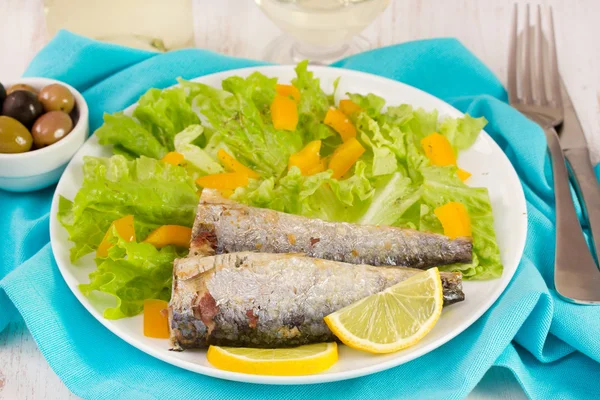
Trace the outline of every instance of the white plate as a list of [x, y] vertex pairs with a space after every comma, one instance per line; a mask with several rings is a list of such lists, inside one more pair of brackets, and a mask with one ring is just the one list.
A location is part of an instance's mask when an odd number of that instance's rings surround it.
[[[206, 375], [237, 381], [268, 384], [303, 384], [335, 381], [357, 377], [381, 371], [412, 360], [433, 350], [455, 337], [477, 320], [496, 300], [506, 287], [515, 272], [522, 255], [526, 237], [527, 219], [525, 199], [518, 176], [506, 156], [486, 132], [482, 132], [473, 146], [459, 156], [459, 165], [473, 174], [469, 181], [470, 186], [488, 187], [495, 219], [495, 228], [505, 271], [500, 279], [477, 282], [463, 282], [466, 300], [445, 309], [439, 321], [432, 331], [416, 345], [408, 349], [388, 355], [373, 355], [340, 346], [339, 362], [329, 370], [321, 374], [293, 377], [284, 377], [253, 375], [229, 372], [216, 369], [206, 362], [205, 351], [170, 352], [167, 340], [152, 339], [143, 336], [141, 316], [113, 321], [102, 318], [103, 304], [100, 298], [91, 300], [81, 294], [77, 286], [88, 281], [88, 274], [95, 269], [92, 256], [86, 256], [73, 265], [69, 259], [69, 249], [73, 243], [68, 241], [67, 233], [56, 218], [59, 194], [72, 200], [82, 183], [82, 159], [84, 155], [111, 156], [109, 149], [99, 145], [97, 138], [93, 135], [77, 153], [69, 164], [58, 185], [52, 204], [50, 227], [52, 248], [59, 268], [68, 286], [87, 310], [103, 325], [128, 343], [153, 356], [171, 364]], [[438, 109], [441, 116], [462, 117], [462, 113], [441, 100], [408, 85], [366, 73], [328, 67], [311, 67], [326, 92], [332, 92], [334, 79], [341, 77], [337, 92], [338, 96], [347, 92], [374, 93], [386, 99], [387, 103], [393, 105], [406, 103], [429, 110]], [[289, 82], [295, 75], [292, 66], [269, 66], [228, 71], [201, 77], [194, 80], [219, 88], [222, 80], [233, 75], [246, 76], [256, 71], [278, 78], [281, 83]], [[127, 108], [126, 112], [131, 113], [136, 105]]]

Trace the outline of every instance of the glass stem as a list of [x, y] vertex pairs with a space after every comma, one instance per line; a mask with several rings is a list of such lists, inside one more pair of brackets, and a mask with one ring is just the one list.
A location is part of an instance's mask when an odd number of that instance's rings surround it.
[[348, 44], [343, 44], [336, 46], [325, 47], [321, 46], [316, 46], [300, 42], [295, 42], [291, 49], [291, 56], [295, 63], [297, 63], [303, 60], [308, 59], [311, 64], [322, 65], [327, 65], [342, 57], [349, 47]]

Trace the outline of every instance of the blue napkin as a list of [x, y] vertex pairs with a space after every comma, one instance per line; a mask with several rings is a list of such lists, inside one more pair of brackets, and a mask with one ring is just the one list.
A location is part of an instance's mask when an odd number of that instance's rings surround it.
[[[486, 130], [503, 149], [517, 170], [525, 190], [529, 215], [529, 231], [524, 256], [511, 284], [496, 304], [466, 331], [442, 347], [410, 363], [370, 376], [335, 383], [292, 387], [245, 384], [210, 378], [180, 369], [153, 358], [122, 341], [105, 328], [83, 308], [69, 290], [59, 273], [49, 245], [48, 219], [53, 187], [30, 194], [16, 194], [0, 191], [0, 330], [20, 314], [48, 362], [72, 392], [85, 398], [104, 399], [124, 398], [130, 399], [199, 398], [226, 399], [267, 398], [326, 399], [414, 398], [457, 399], [465, 397], [492, 366], [509, 368], [530, 398], [598, 398], [600, 394], [600, 308], [576, 306], [560, 300], [553, 289], [554, 215], [552, 182], [544, 135], [540, 129], [506, 104], [506, 93], [499, 81], [486, 67], [455, 39], [439, 39], [414, 42], [378, 49], [338, 62], [336, 66], [369, 72], [401, 81], [422, 89], [475, 116], [484, 116], [490, 121]], [[233, 58], [198, 49], [183, 50], [160, 54], [141, 51], [96, 42], [62, 31], [34, 59], [25, 75], [49, 77], [65, 81], [82, 91], [90, 107], [91, 131], [101, 125], [103, 113], [120, 110], [131, 104], [150, 87], [162, 88], [174, 84], [177, 77], [191, 78], [219, 71], [263, 64], [256, 61]]]

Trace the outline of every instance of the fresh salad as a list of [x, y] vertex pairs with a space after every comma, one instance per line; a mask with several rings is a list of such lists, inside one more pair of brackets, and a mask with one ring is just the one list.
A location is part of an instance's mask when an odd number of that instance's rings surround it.
[[405, 227], [427, 232], [446, 233], [441, 218], [433, 211], [450, 202], [462, 203], [468, 212], [473, 241], [473, 263], [439, 267], [443, 271], [460, 271], [465, 279], [487, 279], [500, 277], [503, 268], [493, 226], [493, 215], [487, 189], [467, 186], [470, 174], [457, 165], [457, 154], [471, 146], [486, 123], [485, 118], [440, 118], [438, 112], [412, 108], [409, 104], [386, 105], [384, 99], [374, 94], [349, 93], [338, 103], [321, 89], [320, 82], [303, 62], [298, 65], [293, 82], [281, 82], [257, 72], [245, 78], [233, 76], [223, 80], [221, 89], [179, 79], [179, 85], [164, 90], [151, 89], [142, 96], [131, 117], [121, 112], [105, 115], [103, 125], [95, 132], [101, 144], [112, 146], [113, 157], [85, 157], [83, 184], [73, 200], [60, 197], [59, 218], [74, 245], [71, 250], [72, 262], [94, 251], [97, 268], [90, 276], [90, 283], [79, 286], [85, 295], [95, 290], [115, 296], [118, 304], [106, 310], [104, 316], [111, 319], [133, 316], [142, 312], [145, 299], [169, 300], [171, 295], [173, 260], [187, 254], [184, 237], [189, 237], [201, 190], [205, 188], [217, 189], [224, 197], [250, 205], [324, 220]]

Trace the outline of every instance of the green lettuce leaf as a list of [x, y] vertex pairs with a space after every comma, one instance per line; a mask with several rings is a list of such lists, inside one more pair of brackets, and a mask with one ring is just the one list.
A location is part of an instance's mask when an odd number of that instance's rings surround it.
[[195, 105], [207, 120], [213, 132], [206, 146], [210, 152], [221, 147], [227, 147], [232, 155], [240, 162], [264, 176], [280, 176], [286, 170], [289, 156], [302, 148], [304, 138], [292, 132], [276, 130], [272, 124], [269, 106], [275, 94], [276, 79], [266, 77], [259, 73], [253, 73], [248, 78], [231, 77], [224, 80], [222, 84], [223, 90], [215, 89], [199, 83], [182, 81], [182, 86], [188, 90], [188, 101]]
[[251, 181], [249, 185], [243, 188], [238, 188], [230, 198], [253, 206], [333, 221], [355, 221], [360, 217], [373, 194], [373, 189], [366, 175], [366, 164], [360, 160], [355, 164], [354, 173], [350, 178], [341, 181], [331, 178], [332, 171], [326, 171], [310, 176], [302, 176], [300, 170], [296, 167], [292, 167], [286, 176], [278, 180], [273, 177], [268, 179]]
[[386, 124], [397, 126], [405, 126], [413, 117], [414, 112], [412, 106], [407, 104], [402, 104], [398, 106], [389, 106], [384, 114], [381, 115], [378, 119], [379, 123]]
[[95, 291], [99, 291], [115, 297], [116, 307], [105, 308], [103, 316], [108, 319], [116, 319], [134, 316], [143, 311], [143, 304], [145, 299], [158, 299], [169, 301], [171, 294], [173, 262], [175, 258], [186, 256], [187, 250], [178, 251], [174, 246], [167, 246], [157, 250], [153, 245], [146, 243], [127, 242], [117, 235], [116, 229], [113, 228], [108, 240], [114, 245], [108, 250], [108, 257], [95, 259], [98, 268], [89, 275], [90, 283], [78, 285], [84, 295], [89, 296]]
[[158, 159], [162, 158], [167, 152], [175, 149], [174, 140], [176, 134], [191, 125], [200, 123], [200, 119], [187, 101], [187, 92], [182, 86], [163, 90], [151, 89], [141, 96], [132, 116], [127, 116], [120, 112], [104, 115], [104, 124], [95, 131], [102, 145], [113, 145], [113, 153], [132, 159], [141, 156], [145, 156]]
[[416, 203], [419, 199], [419, 194], [416, 195], [410, 179], [399, 172], [394, 173], [384, 177], [377, 182], [372, 201], [367, 209], [358, 222], [362, 224], [379, 225], [397, 225], [400, 219], [412, 205]]
[[364, 95], [359, 94], [355, 93], [348, 93], [348, 95], [353, 102], [360, 106], [363, 111], [370, 117], [376, 119], [380, 117], [382, 109], [385, 105], [385, 100], [379, 96], [371, 93]]
[[159, 226], [167, 224], [192, 226], [199, 197], [193, 180], [183, 167], [175, 166], [142, 156], [137, 159], [130, 161], [119, 155], [109, 158], [85, 157], [83, 171], [84, 177], [83, 184], [73, 201], [61, 197], [59, 201], [58, 219], [69, 233], [69, 239], [75, 244], [71, 249], [71, 260], [75, 261], [82, 256], [95, 250], [102, 240], [112, 221], [129, 214], [133, 214], [137, 238], [145, 238], [148, 233]]
[[[426, 224], [427, 218], [431, 221], [437, 221], [433, 213], [433, 209], [453, 201], [462, 203], [466, 207], [470, 217], [473, 240], [473, 252], [476, 256], [472, 265], [459, 267], [468, 279], [489, 279], [501, 276], [503, 270], [493, 224], [494, 220], [488, 192], [486, 188], [473, 188], [466, 185], [457, 177], [455, 167], [426, 167], [422, 169], [423, 179], [421, 200], [428, 208], [422, 211], [421, 224], [421, 229], [442, 233], [441, 225], [430, 222]], [[445, 269], [456, 270], [456, 266], [445, 267]]]
[[428, 111], [420, 108], [413, 111], [412, 118], [408, 119], [403, 125], [405, 127], [414, 135], [418, 143], [423, 138], [437, 131], [438, 121], [438, 110]]
[[200, 125], [191, 125], [176, 135], [174, 140], [175, 150], [183, 155], [189, 166], [199, 171], [201, 175], [213, 174], [223, 172], [223, 167], [204, 149], [195, 144], [204, 132], [204, 128]]
[[448, 139], [452, 146], [457, 152], [469, 148], [475, 141], [480, 132], [487, 123], [487, 121], [484, 117], [474, 118], [467, 114], [462, 118], [446, 118], [439, 124], [438, 129], [439, 133], [443, 135]]
[[399, 167], [397, 158], [402, 160], [405, 156], [404, 134], [397, 128], [391, 128], [386, 124], [382, 126], [375, 120], [366, 113], [360, 113], [356, 119], [356, 127], [360, 133], [359, 138], [365, 147], [370, 150], [368, 156], [372, 156], [371, 175], [374, 176], [389, 175], [397, 171]]
[[298, 109], [299, 121], [296, 130], [304, 139], [304, 145], [310, 141], [329, 138], [335, 139], [333, 143], [340, 143], [339, 136], [330, 128], [322, 123], [329, 108], [333, 103], [333, 98], [328, 96], [321, 88], [319, 79], [314, 77], [314, 74], [307, 69], [308, 65], [308, 61], [303, 61], [297, 65], [296, 70], [297, 77], [291, 82], [301, 93]]
[[125, 155], [128, 158], [134, 158], [142, 155], [148, 157], [160, 159], [168, 152], [167, 147], [163, 146], [152, 134], [132, 118], [123, 114], [121, 111], [111, 115], [106, 113], [104, 116], [104, 124], [94, 132], [99, 137], [99, 143], [103, 145], [113, 145], [113, 151], [117, 154]]
[[151, 132], [161, 145], [171, 151], [175, 150], [174, 143], [175, 135], [188, 126], [194, 124], [199, 124], [200, 120], [197, 114], [193, 111], [191, 106], [187, 101], [187, 95], [184, 89], [180, 87], [176, 87], [164, 90], [154, 89], [150, 89], [139, 99], [138, 104], [133, 113], [133, 117], [135, 117], [147, 131]]

